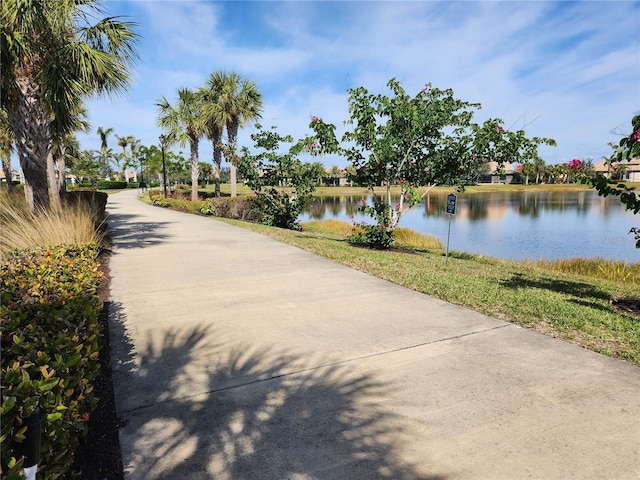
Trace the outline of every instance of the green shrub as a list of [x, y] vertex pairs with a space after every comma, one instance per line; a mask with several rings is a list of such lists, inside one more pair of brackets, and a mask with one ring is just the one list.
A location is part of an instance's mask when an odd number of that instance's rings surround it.
[[2, 387], [1, 466], [3, 478], [19, 478], [22, 460], [18, 457], [25, 430], [24, 423], [38, 405], [46, 416], [42, 425], [42, 445], [38, 479], [56, 479], [65, 474], [71, 465], [80, 437], [86, 434], [89, 415], [96, 405], [97, 400], [93, 393], [93, 381], [99, 373], [98, 340], [100, 333], [99, 315], [102, 308], [97, 292], [101, 276], [98, 266], [96, 248], [92, 245], [71, 247], [36, 248], [14, 252], [6, 257], [0, 267], [0, 320]]
[[151, 197], [152, 203], [153, 205], [162, 207], [167, 208], [171, 207], [172, 203], [171, 199], [167, 198], [165, 198], [161, 195], [159, 196], [155, 196]]
[[164, 195], [162, 190], [154, 189], [149, 189], [148, 192], [149, 199], [153, 201], [154, 198], [158, 196], [162, 196], [163, 197]]
[[199, 202], [200, 206], [199, 210], [202, 214], [215, 216], [225, 218], [235, 219], [247, 221], [256, 222], [260, 219], [260, 213], [254, 204], [253, 197], [241, 196], [239, 197], [213, 197]]
[[96, 182], [96, 187], [98, 190], [121, 189], [127, 189], [127, 182], [123, 181], [116, 181], [100, 180]]
[[138, 182], [131, 182], [127, 183], [127, 188], [132, 189], [136, 189], [140, 187], [140, 183]]
[[86, 189], [91, 188], [95, 189], [94, 184], [91, 182], [78, 182], [71, 186], [70, 185], [70, 189]]

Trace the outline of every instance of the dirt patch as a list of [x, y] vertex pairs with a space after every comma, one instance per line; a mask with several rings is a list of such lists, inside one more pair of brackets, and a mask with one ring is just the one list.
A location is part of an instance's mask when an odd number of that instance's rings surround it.
[[613, 308], [621, 312], [636, 316], [636, 317], [640, 318], [640, 297], [619, 297], [611, 300], [611, 304]]

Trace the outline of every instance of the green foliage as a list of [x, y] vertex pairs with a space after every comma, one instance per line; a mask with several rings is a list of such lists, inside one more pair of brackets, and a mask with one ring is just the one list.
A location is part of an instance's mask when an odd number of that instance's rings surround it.
[[349, 243], [366, 246], [377, 249], [388, 249], [394, 240], [393, 231], [390, 227], [389, 210], [385, 202], [375, 200], [373, 206], [368, 205], [364, 199], [359, 206], [358, 210], [375, 219], [377, 223], [374, 225], [368, 224], [362, 220], [347, 238]]
[[48, 479], [61, 478], [69, 468], [80, 437], [86, 434], [88, 417], [98, 402], [93, 394], [93, 381], [99, 373], [98, 352], [98, 337], [100, 333], [99, 314], [103, 306], [96, 295], [100, 279], [95, 247], [91, 245], [74, 247], [36, 248], [13, 253], [0, 265], [2, 372], [2, 408], [1, 453], [3, 475], [8, 466], [20, 464], [18, 457], [20, 444], [24, 438], [24, 422], [38, 405], [46, 415], [42, 427], [42, 448], [39, 478]]
[[[606, 196], [611, 195], [620, 197], [620, 201], [624, 204], [627, 210], [633, 210], [634, 214], [640, 213], [640, 196], [633, 187], [630, 187], [613, 179], [609, 179], [599, 175], [595, 180], [588, 179], [589, 186], [596, 189], [601, 196]], [[608, 161], [611, 165], [614, 161], [622, 162], [640, 158], [640, 115], [637, 115], [632, 118], [632, 132], [626, 137], [621, 140], [619, 145], [612, 145], [614, 152], [612, 156]], [[640, 249], [640, 235], [637, 234], [638, 229], [634, 228], [631, 233], [636, 233], [636, 247]], [[616, 167], [619, 169], [624, 165], [620, 164]]]
[[621, 140], [618, 146], [614, 146], [615, 151], [614, 152], [613, 159], [620, 162], [640, 158], [640, 115], [635, 115], [631, 120], [632, 131], [629, 135]]
[[233, 219], [255, 222], [260, 218], [260, 213], [255, 206], [252, 198], [244, 196], [240, 197], [219, 197], [209, 198], [200, 202], [199, 211], [201, 214]]
[[96, 187], [98, 190], [121, 189], [127, 189], [127, 182], [123, 181], [114, 181], [104, 180], [100, 180], [96, 182]]
[[628, 186], [624, 183], [609, 179], [603, 176], [599, 176], [595, 179], [586, 180], [590, 187], [595, 188], [600, 196], [606, 196], [611, 195], [620, 197], [620, 200], [627, 210], [633, 210], [634, 214], [638, 214], [640, 211], [640, 196], [636, 194], [634, 187]]
[[[313, 198], [315, 187], [314, 175], [316, 171], [311, 166], [300, 161], [298, 156], [309, 143], [304, 141], [295, 142], [290, 135], [283, 136], [277, 133], [274, 128], [264, 131], [260, 125], [256, 125], [257, 132], [250, 136], [260, 154], [252, 154], [245, 146], [242, 150], [242, 156], [238, 157], [232, 149], [227, 148], [222, 151], [228, 159], [237, 165], [239, 173], [245, 178], [245, 182], [256, 194], [256, 204], [261, 213], [261, 223], [282, 228], [299, 230], [300, 226], [297, 219]], [[289, 144], [289, 148], [284, 153], [281, 144]]]
[[[372, 241], [371, 245], [380, 248], [390, 245], [392, 235], [402, 215], [422, 199], [417, 190], [418, 186], [441, 184], [463, 187], [464, 182], [473, 180], [481, 171], [483, 163], [490, 161], [501, 163], [537, 159], [537, 146], [543, 143], [554, 145], [554, 140], [535, 137], [529, 140], [523, 131], [511, 132], [504, 130], [501, 119], [489, 119], [481, 125], [472, 123], [473, 113], [480, 105], [455, 99], [451, 89], [441, 90], [427, 84], [414, 98], [408, 95], [397, 80], [393, 79], [387, 83], [392, 95], [373, 94], [363, 87], [349, 90], [349, 111], [352, 117], [344, 123], [354, 127], [345, 133], [339, 142], [335, 135], [335, 126], [324, 122], [318, 117], [312, 117], [310, 126], [316, 134], [307, 141], [313, 154], [337, 153], [347, 158], [354, 169], [348, 177], [356, 183], [372, 190], [377, 186], [385, 186], [387, 190], [386, 198], [372, 207], [361, 205], [360, 212], [372, 215], [378, 223], [371, 228], [365, 227], [367, 235], [354, 237], [359, 241]], [[400, 204], [391, 204], [391, 188], [394, 184], [401, 187]]]
[[180, 191], [172, 192], [169, 197], [165, 199], [162, 190], [149, 190], [149, 197], [153, 205], [185, 212], [255, 222], [260, 218], [260, 213], [254, 205], [254, 198], [245, 196], [239, 197], [214, 197], [195, 202], [192, 202], [189, 198], [190, 193], [187, 191]]

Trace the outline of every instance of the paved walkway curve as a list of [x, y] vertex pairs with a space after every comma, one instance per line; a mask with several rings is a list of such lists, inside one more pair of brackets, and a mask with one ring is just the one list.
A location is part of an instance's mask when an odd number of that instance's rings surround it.
[[126, 479], [591, 479], [640, 479], [640, 368], [441, 301], [370, 276], [246, 230], [203, 217], [179, 213], [142, 204], [132, 191], [109, 196], [108, 213], [113, 243], [110, 322], [116, 403], [121, 422], [120, 436]]

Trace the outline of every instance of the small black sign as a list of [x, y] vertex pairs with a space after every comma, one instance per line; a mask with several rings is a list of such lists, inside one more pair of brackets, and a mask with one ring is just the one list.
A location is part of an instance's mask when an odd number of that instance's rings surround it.
[[456, 211], [456, 206], [457, 198], [455, 194], [451, 193], [447, 195], [447, 198], [446, 213], [451, 215], [455, 215]]

